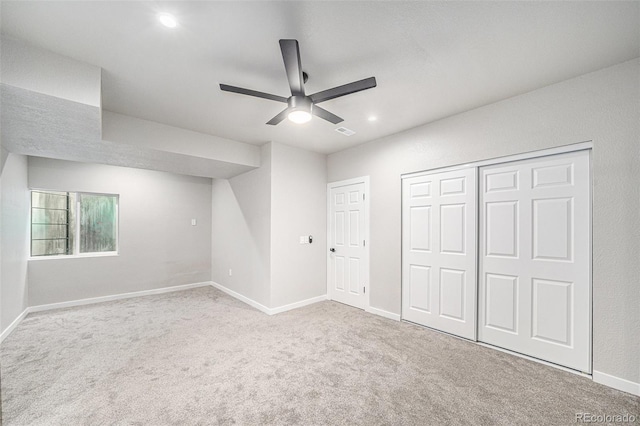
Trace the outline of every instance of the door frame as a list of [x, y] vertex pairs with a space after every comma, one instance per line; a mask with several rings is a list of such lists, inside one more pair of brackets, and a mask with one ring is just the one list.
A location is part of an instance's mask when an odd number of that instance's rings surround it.
[[366, 259], [365, 276], [365, 285], [364, 310], [368, 311], [370, 307], [370, 213], [370, 178], [368, 175], [349, 179], [327, 183], [327, 190], [326, 197], [327, 201], [326, 214], [327, 219], [326, 230], [327, 241], [326, 254], [326, 266], [327, 270], [326, 285], [327, 299], [333, 300], [332, 294], [329, 283], [330, 275], [331, 271], [330, 260], [329, 244], [331, 240], [331, 202], [330, 195], [332, 189], [344, 186], [361, 183], [364, 184], [364, 191], [365, 195], [364, 204], [364, 218], [365, 222], [364, 237], [365, 242], [364, 246]]
[[[581, 142], [549, 148], [508, 155], [454, 165], [441, 167], [401, 174], [400, 187], [401, 189], [403, 179], [436, 173], [471, 168], [476, 168], [476, 202], [479, 202], [480, 177], [479, 172], [481, 167], [485, 166], [544, 157], [580, 151], [589, 151], [589, 249], [589, 328], [590, 332], [589, 353], [591, 373], [583, 372], [527, 355], [484, 343], [477, 340], [480, 321], [476, 320], [476, 339], [474, 343], [550, 366], [576, 374], [592, 378], [593, 372], [593, 253], [593, 186], [594, 182], [593, 157], [593, 140]], [[476, 316], [479, 311], [479, 278], [480, 250], [476, 252]], [[401, 253], [401, 261], [400, 268], [401, 284], [400, 321], [409, 322], [402, 318], [402, 285], [403, 279], [402, 275], [403, 253]], [[476, 229], [480, 230], [479, 214], [476, 214]], [[438, 330], [432, 329], [437, 332], [446, 334], [456, 338], [460, 337]], [[402, 248], [402, 220], [401, 222], [400, 242]], [[479, 235], [476, 231], [476, 245], [479, 245]]]
[[440, 167], [401, 174], [401, 181], [404, 179], [418, 176], [451, 171], [468, 168], [479, 168], [483, 166], [492, 165], [508, 162], [531, 159], [559, 154], [593, 149], [593, 141], [585, 141], [556, 147], [524, 152], [516, 154], [501, 156], [472, 162]]

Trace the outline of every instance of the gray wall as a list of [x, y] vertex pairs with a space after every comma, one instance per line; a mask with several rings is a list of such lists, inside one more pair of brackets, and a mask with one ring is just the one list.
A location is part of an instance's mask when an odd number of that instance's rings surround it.
[[640, 59], [631, 61], [416, 128], [328, 156], [328, 178], [330, 182], [370, 174], [371, 181], [371, 306], [400, 314], [401, 274], [401, 174], [591, 140], [593, 144], [593, 306], [594, 370], [638, 383], [640, 379], [640, 285], [640, 194]]
[[[265, 306], [270, 308], [270, 288], [271, 200], [271, 148], [269, 143], [261, 147], [261, 167], [228, 180], [214, 179], [212, 190], [212, 280], [221, 285]], [[229, 269], [233, 269], [233, 276], [228, 276]]]
[[[270, 143], [262, 146], [262, 167], [227, 180], [218, 179], [213, 181], [212, 270], [213, 281], [269, 308], [275, 308], [326, 294], [326, 156], [275, 143]], [[303, 235], [313, 235], [314, 243], [300, 246], [299, 237]], [[229, 268], [233, 270], [233, 276], [228, 275]]]
[[[80, 191], [119, 194], [119, 256], [30, 260], [28, 270], [30, 306], [139, 291], [193, 283], [211, 281], [211, 179], [177, 175], [163, 172], [29, 157], [29, 188], [71, 191]], [[191, 226], [191, 219], [197, 219], [197, 226]]]
[[27, 184], [27, 157], [9, 153], [0, 178], [0, 231], [1, 238], [0, 295], [0, 328], [3, 332], [27, 307], [27, 260], [29, 253], [29, 218], [30, 196]]
[[[277, 307], [319, 296], [326, 294], [326, 181], [326, 156], [273, 142], [271, 158], [272, 179], [271, 200], [272, 217], [271, 226], [271, 281], [272, 285], [271, 306]], [[304, 235], [313, 235], [313, 244], [299, 245], [299, 237]]]

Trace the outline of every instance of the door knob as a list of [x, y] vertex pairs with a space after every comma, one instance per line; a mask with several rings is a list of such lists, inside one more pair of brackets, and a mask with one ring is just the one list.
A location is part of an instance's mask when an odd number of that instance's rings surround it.
[[336, 251], [335, 248], [330, 248], [331, 253], [332, 252], [335, 252]]

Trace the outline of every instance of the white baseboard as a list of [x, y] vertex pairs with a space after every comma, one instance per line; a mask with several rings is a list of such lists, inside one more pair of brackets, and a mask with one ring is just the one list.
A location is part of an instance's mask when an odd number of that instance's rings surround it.
[[237, 299], [271, 316], [271, 309], [243, 295], [227, 288], [227, 287], [215, 282], [211, 282], [212, 286]]
[[327, 294], [323, 295], [301, 301], [285, 305], [275, 308], [270, 308], [270, 313], [271, 315], [287, 311], [309, 305], [323, 301], [327, 300]]
[[64, 302], [33, 306], [28, 308], [29, 312], [37, 312], [55, 309], [86, 305], [117, 300], [144, 296], [161, 294], [178, 291], [207, 286], [211, 285], [211, 282], [199, 282], [201, 283], [196, 283], [160, 288], [127, 293], [90, 298]]
[[593, 371], [593, 381], [615, 389], [635, 395], [640, 397], [640, 383], [637, 383], [620, 378], [604, 373], [596, 371]]
[[370, 306], [365, 308], [365, 311], [373, 314], [387, 318], [393, 320], [398, 321], [402, 320], [399, 314], [392, 313], [378, 308], [375, 308]]
[[324, 295], [294, 303], [271, 309], [223, 286], [217, 283], [210, 281], [204, 282], [132, 292], [84, 299], [27, 307], [0, 335], [0, 343], [12, 332], [29, 313], [86, 305], [130, 298], [153, 295], [185, 290], [207, 286], [212, 286], [228, 294], [269, 315], [271, 315], [305, 306], [322, 301], [328, 298]]
[[241, 301], [269, 315], [273, 315], [312, 304], [326, 300], [327, 300], [327, 295], [323, 295], [293, 303], [274, 308], [269, 308], [249, 298], [226, 287], [216, 282], [211, 282], [212, 286]]
[[8, 335], [12, 334], [11, 333], [20, 323], [27, 315], [30, 311], [30, 307], [27, 307], [6, 329], [1, 332], [0, 337], [0, 344]]
[[0, 335], [0, 343], [12, 332], [29, 313], [72, 307], [111, 301], [130, 298], [167, 293], [201, 287], [210, 286], [211, 281], [203, 282], [148, 290], [112, 295], [49, 304], [27, 307]]

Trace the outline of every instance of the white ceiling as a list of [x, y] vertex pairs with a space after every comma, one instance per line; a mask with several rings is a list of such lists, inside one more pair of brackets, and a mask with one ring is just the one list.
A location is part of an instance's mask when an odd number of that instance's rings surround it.
[[[103, 105], [106, 110], [258, 145], [271, 140], [327, 154], [640, 56], [640, 2], [326, 2], [60, 2], [1, 1], [1, 32], [44, 48], [103, 68]], [[289, 97], [288, 87], [278, 43], [279, 38], [296, 38], [300, 44], [303, 69], [308, 73], [307, 94], [375, 75], [379, 87], [323, 103], [322, 107], [346, 119], [337, 126], [316, 118], [303, 126], [285, 121], [275, 127], [264, 124], [284, 107], [280, 103], [219, 91], [219, 82]], [[175, 14], [180, 26], [171, 30], [160, 25], [156, 18], [159, 11]], [[333, 130], [342, 125], [357, 132], [348, 138]], [[375, 123], [366, 120], [371, 114], [379, 118]]]

